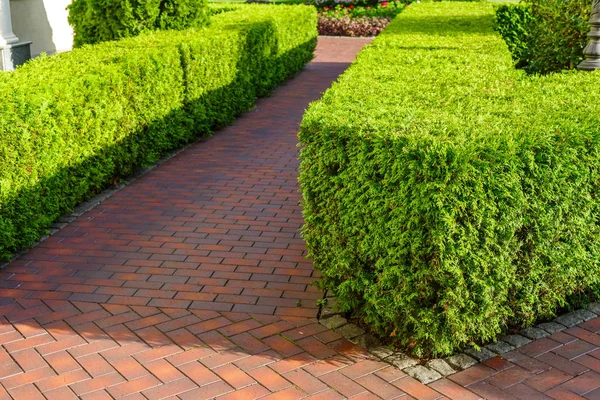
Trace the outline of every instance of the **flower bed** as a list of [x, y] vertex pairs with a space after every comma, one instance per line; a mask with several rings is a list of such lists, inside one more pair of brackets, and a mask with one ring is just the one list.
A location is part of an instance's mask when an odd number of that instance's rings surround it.
[[320, 35], [335, 36], [376, 36], [390, 23], [392, 19], [409, 5], [402, 2], [394, 1], [385, 1], [372, 4], [359, 2], [355, 3], [335, 3], [327, 2], [317, 4], [318, 12], [318, 30]]

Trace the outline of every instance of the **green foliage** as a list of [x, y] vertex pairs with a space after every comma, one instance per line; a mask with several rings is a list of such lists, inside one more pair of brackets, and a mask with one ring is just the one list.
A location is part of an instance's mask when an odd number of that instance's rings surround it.
[[168, 29], [173, 29], [180, 30], [192, 27], [199, 27], [208, 24], [210, 12], [209, 13], [207, 0], [172, 0], [168, 1], [162, 1], [160, 7], [160, 12], [155, 24], [158, 28], [163, 30]]
[[583, 58], [583, 50], [588, 41], [587, 34], [590, 28], [589, 22], [591, 11], [591, 2], [587, 0], [531, 0], [531, 10], [536, 22], [531, 24], [529, 48], [530, 52], [528, 69], [532, 72], [545, 73], [566, 69], [574, 69]]
[[301, 125], [301, 176], [305, 222], [304, 234], [311, 257], [322, 276], [321, 285], [334, 292], [343, 311], [352, 311], [379, 334], [394, 338], [417, 354], [442, 355], [471, 344], [493, 340], [511, 325], [527, 325], [545, 317], [600, 288], [600, 186], [600, 116], [597, 111], [600, 92], [588, 89], [600, 85], [600, 74], [569, 72], [546, 75], [527, 75], [514, 67], [505, 43], [494, 31], [494, 8], [486, 3], [443, 3], [415, 4], [399, 15], [325, 94], [323, 98], [310, 106]]
[[518, 68], [524, 68], [527, 72], [544, 74], [565, 69], [574, 69], [583, 58], [583, 50], [587, 42], [591, 5], [589, 1], [577, 0], [531, 0], [523, 4], [499, 6], [496, 12], [497, 28], [507, 43], [512, 53]]
[[254, 100], [300, 70], [311, 58], [316, 42], [316, 10], [303, 6], [242, 6], [214, 17], [210, 28], [157, 32], [132, 38], [83, 47], [68, 53], [36, 59], [10, 74], [0, 75], [0, 116], [0, 259], [6, 259], [14, 252], [35, 242], [58, 217], [107, 186], [117, 178], [129, 175], [141, 166], [150, 164], [167, 152], [210, 132], [214, 128], [230, 122], [236, 115], [252, 107]]
[[530, 24], [534, 21], [531, 12], [531, 6], [521, 4], [511, 5], [502, 5], [497, 8], [496, 13], [497, 29], [507, 44], [515, 62], [517, 68], [522, 68], [526, 66], [529, 53], [528, 45], [530, 30]]
[[74, 41], [76, 46], [91, 44], [134, 36], [157, 29], [186, 29], [192, 27], [200, 27], [208, 24], [209, 16], [207, 0], [74, 0], [69, 6], [69, 23], [74, 27]]

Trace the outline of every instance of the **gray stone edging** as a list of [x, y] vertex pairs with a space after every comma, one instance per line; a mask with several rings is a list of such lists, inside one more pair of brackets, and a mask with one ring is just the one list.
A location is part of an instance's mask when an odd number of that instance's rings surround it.
[[383, 361], [398, 368], [410, 376], [425, 384], [431, 383], [444, 377], [466, 369], [494, 357], [516, 349], [535, 340], [542, 338], [600, 316], [600, 302], [591, 303], [586, 309], [580, 309], [557, 317], [551, 322], [540, 323], [536, 326], [522, 329], [519, 333], [502, 337], [496, 342], [482, 346], [478, 349], [471, 347], [461, 352], [445, 358], [432, 359], [424, 363], [401, 352], [392, 350], [381, 344], [380, 340], [344, 318], [341, 312], [336, 311], [337, 300], [332, 296], [326, 296], [326, 304], [322, 306], [319, 315], [319, 323], [335, 331], [358, 346], [365, 348], [368, 352]]

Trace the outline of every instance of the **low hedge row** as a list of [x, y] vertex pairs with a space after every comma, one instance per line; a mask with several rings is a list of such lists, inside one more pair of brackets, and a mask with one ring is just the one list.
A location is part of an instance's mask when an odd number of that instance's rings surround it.
[[78, 46], [98, 43], [103, 41], [114, 40], [138, 35], [142, 33], [158, 29], [162, 30], [177, 29], [181, 30], [193, 27], [199, 27], [207, 25], [209, 21], [209, 8], [206, 0], [75, 0], [68, 6], [69, 14], [69, 22], [74, 28], [74, 44]]
[[494, 8], [486, 3], [441, 3], [415, 4], [395, 19], [376, 40], [359, 54], [358, 59], [330, 90], [308, 109], [301, 126], [301, 177], [305, 223], [303, 231], [310, 254], [323, 277], [321, 284], [335, 293], [344, 311], [352, 311], [379, 334], [394, 338], [418, 355], [441, 355], [471, 344], [487, 342], [506, 331], [507, 326], [531, 324], [534, 320], [550, 317], [559, 307], [568, 306], [576, 299], [598, 294], [600, 286], [600, 130], [600, 91], [588, 89], [600, 85], [600, 74], [569, 72], [544, 76], [530, 76], [515, 68], [504, 41], [494, 30]]
[[17, 250], [31, 244], [62, 214], [122, 176], [130, 174], [141, 166], [152, 163], [167, 152], [230, 121], [238, 114], [250, 108], [255, 100], [298, 71], [311, 59], [316, 42], [316, 11], [310, 7], [246, 5], [214, 16], [211, 27], [181, 31], [165, 31], [118, 41], [83, 47], [68, 53], [37, 59], [3, 78], [0, 85], [0, 191], [0, 259], [6, 259]]

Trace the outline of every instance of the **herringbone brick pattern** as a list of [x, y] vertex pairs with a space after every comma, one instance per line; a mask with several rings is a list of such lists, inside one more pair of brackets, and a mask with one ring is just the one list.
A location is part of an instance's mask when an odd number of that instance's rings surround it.
[[0, 398], [11, 396], [16, 399], [69, 398], [98, 399], [125, 398], [158, 399], [179, 397], [185, 399], [231, 398], [235, 399], [258, 398], [275, 392], [282, 398], [302, 398], [315, 394], [340, 398], [344, 395], [368, 395], [370, 390], [381, 391], [380, 379], [389, 393], [404, 394], [400, 389], [381, 380], [395, 372], [397, 380], [405, 375], [383, 363], [372, 361], [367, 353], [326, 329], [311, 318], [187, 309], [58, 300], [19, 299], [14, 303], [3, 306], [0, 333], [0, 377], [2, 389]]
[[367, 39], [321, 38], [315, 60], [301, 74], [214, 137], [193, 146], [141, 178], [0, 271], [0, 399], [257, 399], [392, 399], [561, 398], [598, 398], [600, 363], [600, 318], [534, 343], [508, 354], [426, 386], [381, 361], [316, 322], [316, 300], [323, 296], [311, 283], [316, 276], [298, 232], [302, 222], [297, 182], [298, 153], [296, 135], [304, 109], [323, 92], [350, 63]]
[[492, 399], [600, 399], [600, 317], [540, 339], [536, 340], [517, 349], [486, 361], [469, 369], [450, 376], [447, 380], [441, 380], [429, 385], [447, 395], [457, 385], [465, 386], [483, 398]]

